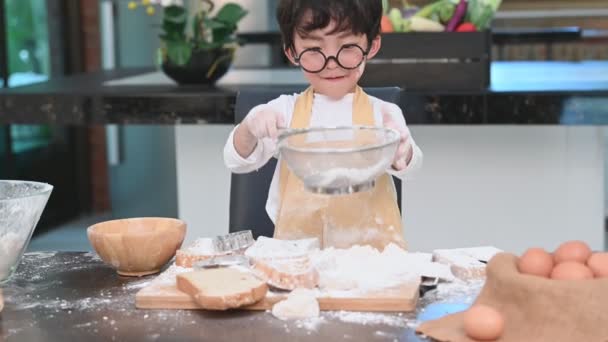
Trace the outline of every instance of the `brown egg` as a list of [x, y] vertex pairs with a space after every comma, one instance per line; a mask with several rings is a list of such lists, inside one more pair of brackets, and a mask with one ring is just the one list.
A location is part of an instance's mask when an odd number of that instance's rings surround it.
[[530, 248], [521, 256], [518, 262], [518, 268], [521, 273], [543, 277], [548, 278], [550, 275], [553, 268], [554, 263], [553, 258], [548, 252], [541, 248]]
[[493, 341], [501, 337], [504, 331], [505, 321], [501, 313], [489, 306], [478, 304], [480, 305], [475, 305], [468, 309], [464, 314], [463, 320], [465, 332], [472, 339], [480, 341]]
[[574, 280], [593, 279], [593, 273], [590, 268], [583, 264], [573, 261], [567, 261], [556, 265], [551, 274], [551, 279], [562, 280]]
[[596, 278], [608, 277], [608, 252], [599, 252], [591, 255], [591, 256], [587, 262], [588, 267], [591, 269]]
[[581, 241], [569, 241], [562, 244], [558, 247], [554, 253], [555, 264], [568, 261], [573, 261], [585, 264], [590, 256], [591, 254], [591, 250], [585, 242]]

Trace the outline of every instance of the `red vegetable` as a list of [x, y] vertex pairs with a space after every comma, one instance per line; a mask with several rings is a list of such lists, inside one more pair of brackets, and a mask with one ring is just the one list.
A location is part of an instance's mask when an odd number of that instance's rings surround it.
[[394, 32], [394, 28], [388, 16], [384, 15], [383, 15], [381, 19], [381, 32]]
[[463, 21], [466, 15], [468, 6], [467, 0], [460, 0], [460, 1], [457, 6], [454, 14], [446, 26], [445, 31], [448, 32], [454, 32], [459, 24]]
[[456, 32], [476, 32], [477, 30], [476, 26], [474, 24], [470, 23], [461, 23], [456, 30]]

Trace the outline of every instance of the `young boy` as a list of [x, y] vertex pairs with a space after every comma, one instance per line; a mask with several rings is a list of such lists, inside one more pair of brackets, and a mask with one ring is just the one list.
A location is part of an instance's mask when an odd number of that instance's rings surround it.
[[356, 244], [369, 244], [381, 250], [391, 242], [405, 248], [400, 212], [396, 200], [396, 191], [390, 175], [402, 178], [421, 166], [423, 155], [411, 136], [399, 107], [367, 95], [357, 84], [363, 73], [366, 61], [376, 55], [381, 46], [380, 25], [382, 10], [381, 0], [281, 0], [277, 10], [277, 17], [284, 42], [284, 53], [293, 64], [301, 68], [311, 86], [301, 94], [285, 95], [252, 109], [240, 125], [236, 126], [228, 138], [224, 151], [225, 164], [233, 173], [245, 173], [257, 170], [272, 158], [277, 148], [278, 129], [287, 127], [296, 128], [362, 125], [383, 126], [395, 129], [401, 133], [401, 140], [391, 168], [376, 181], [376, 185], [372, 190], [346, 195], [334, 196], [314, 194], [305, 190], [300, 180], [292, 174], [283, 162], [279, 161], [273, 177], [266, 206], [267, 213], [275, 224], [275, 237], [285, 239], [317, 237], [324, 247], [346, 248]]

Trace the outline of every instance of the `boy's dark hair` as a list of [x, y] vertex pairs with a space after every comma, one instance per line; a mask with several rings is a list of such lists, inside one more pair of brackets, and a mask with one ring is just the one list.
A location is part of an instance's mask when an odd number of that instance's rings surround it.
[[[380, 34], [380, 25], [382, 14], [382, 0], [280, 0], [276, 13], [285, 48], [294, 50], [294, 33], [304, 36], [309, 32], [327, 27], [332, 19], [336, 21], [336, 28], [331, 34], [346, 31], [351, 31], [355, 34], [365, 34], [370, 42]], [[311, 14], [310, 21], [303, 22], [305, 16], [309, 11]]]

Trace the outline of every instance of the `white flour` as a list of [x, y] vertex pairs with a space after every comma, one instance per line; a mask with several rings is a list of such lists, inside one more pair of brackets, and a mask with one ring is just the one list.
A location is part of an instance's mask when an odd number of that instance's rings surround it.
[[384, 171], [385, 166], [382, 164], [376, 165], [366, 168], [333, 168], [304, 178], [303, 181], [306, 185], [315, 187], [332, 188], [340, 188], [354, 185], [358, 185], [375, 179], [375, 177]]
[[458, 279], [450, 283], [442, 283], [438, 285], [436, 289], [428, 292], [421, 298], [420, 302], [422, 306], [434, 303], [449, 302], [457, 301], [458, 303], [467, 304], [471, 304], [476, 299], [484, 285], [486, 279], [480, 280], [466, 281], [458, 280]]
[[321, 324], [326, 322], [325, 318], [322, 316], [311, 318], [299, 320], [295, 322], [296, 327], [301, 329], [305, 329], [311, 331], [316, 331]]
[[487, 262], [493, 257], [497, 254], [503, 252], [502, 250], [492, 246], [477, 246], [479, 247], [458, 248], [446, 250], [447, 249], [440, 249], [433, 251], [433, 255], [438, 255], [447, 254], [453, 256], [463, 256], [462, 261], [467, 260], [469, 258], [479, 261]]
[[359, 324], [364, 325], [384, 325], [394, 327], [404, 327], [408, 326], [408, 319], [402, 315], [394, 314], [375, 313], [369, 312], [358, 312], [337, 311], [333, 312], [327, 312], [324, 316], [329, 319], [338, 320], [342, 322]]
[[[317, 331], [319, 327], [332, 321], [336, 321], [344, 323], [363, 325], [384, 326], [396, 328], [415, 327], [419, 324], [415, 319], [411, 318], [402, 314], [389, 314], [369, 312], [330, 311], [325, 311], [318, 317], [298, 320], [293, 322], [296, 328], [303, 329], [310, 331]], [[388, 333], [380, 332], [375, 333], [379, 336], [388, 337]]]
[[125, 290], [129, 290], [140, 289], [148, 286], [149, 284], [150, 286], [151, 281], [146, 279], [147, 280], [136, 281], [130, 282], [127, 284], [123, 285], [123, 289]]
[[434, 260], [438, 262], [453, 265], [451, 264], [457, 265], [463, 267], [475, 267], [484, 266], [484, 264], [477, 259], [465, 253], [454, 250], [435, 250], [433, 253]]
[[216, 250], [212, 238], [197, 238], [192, 245], [185, 249], [189, 253], [200, 255], [212, 255], [216, 254]]
[[365, 292], [398, 286], [398, 285], [419, 279], [424, 273], [424, 269], [430, 265], [428, 255], [415, 253], [409, 253], [394, 245], [389, 245], [382, 253], [370, 246], [354, 246], [349, 249], [339, 249], [329, 248], [312, 254], [311, 259], [319, 274], [319, 287], [324, 291], [349, 291], [356, 290]]
[[152, 281], [151, 280], [150, 285], [159, 286], [176, 286], [176, 275], [183, 273], [193, 271], [193, 269], [179, 266], [172, 264], [167, 270], [162, 273]]
[[276, 258], [285, 259], [302, 257], [319, 248], [319, 241], [315, 238], [296, 240], [282, 240], [260, 236], [254, 244], [245, 251], [245, 255], [254, 259], [271, 259]]
[[313, 291], [306, 289], [296, 289], [290, 293], [286, 299], [275, 304], [272, 309], [273, 316], [282, 320], [301, 319], [312, 319], [319, 317], [320, 311], [319, 304]]
[[62, 310], [68, 310], [79, 311], [88, 310], [112, 303], [112, 300], [108, 298], [94, 298], [90, 297], [72, 301], [62, 300], [57, 298], [53, 299], [41, 300], [39, 299], [34, 302], [24, 303], [16, 303], [15, 308], [17, 310], [29, 310], [38, 307], [42, 307], [47, 309]]

